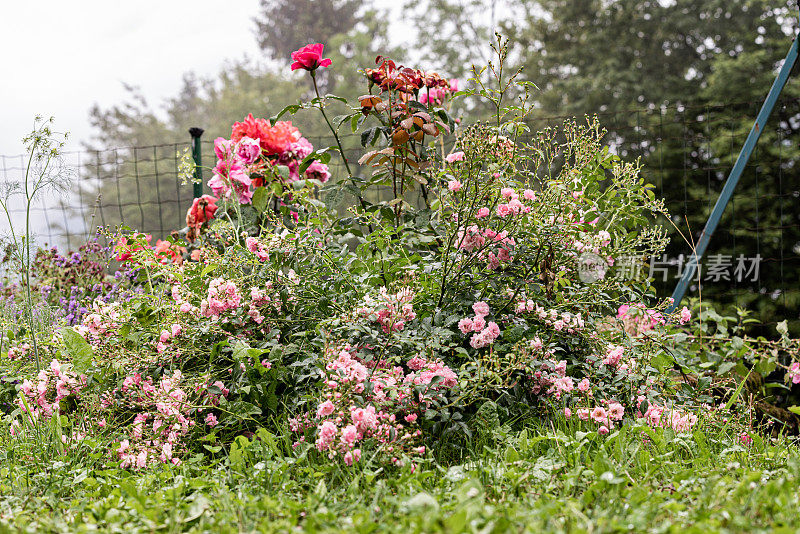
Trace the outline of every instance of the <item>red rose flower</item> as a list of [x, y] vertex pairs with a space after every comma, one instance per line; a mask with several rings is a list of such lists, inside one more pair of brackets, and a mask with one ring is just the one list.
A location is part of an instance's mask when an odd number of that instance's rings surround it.
[[290, 121], [277, 121], [273, 127], [267, 119], [254, 118], [252, 114], [248, 114], [244, 121], [235, 123], [232, 128], [231, 140], [235, 143], [239, 142], [244, 136], [259, 140], [259, 144], [265, 155], [280, 155], [293, 143], [299, 140], [301, 136], [299, 129], [293, 126]]
[[244, 137], [249, 137], [253, 139], [258, 139], [264, 137], [269, 131], [271, 126], [268, 120], [260, 118], [256, 119], [251, 113], [245, 118], [243, 122], [237, 122], [233, 124], [231, 139], [234, 143], [238, 142]]
[[206, 222], [212, 220], [217, 209], [216, 203], [218, 199], [210, 195], [204, 195], [201, 197], [195, 198], [192, 205], [187, 212], [186, 220], [188, 226], [197, 228]]
[[308, 71], [313, 71], [320, 67], [328, 67], [332, 63], [331, 59], [322, 59], [324, 45], [320, 43], [308, 45], [292, 53], [290, 58], [295, 61], [291, 66], [291, 70], [304, 69]]
[[187, 237], [191, 242], [199, 235], [199, 231], [203, 224], [213, 219], [215, 213], [218, 208], [215, 203], [219, 200], [211, 195], [204, 195], [201, 197], [195, 198], [192, 205], [187, 212], [186, 219], [186, 223], [189, 230]]
[[[126, 261], [131, 258], [133, 253], [143, 250], [143, 247], [141, 243], [128, 244], [128, 241], [126, 237], [120, 236], [117, 241], [114, 250], [117, 261], [122, 262]], [[132, 237], [139, 240], [144, 239], [149, 244], [152, 238], [152, 236], [148, 234], [137, 234]]]
[[261, 145], [263, 150], [270, 155], [279, 155], [286, 151], [292, 144], [298, 141], [301, 137], [300, 130], [289, 121], [277, 121], [265, 137], [261, 139]]

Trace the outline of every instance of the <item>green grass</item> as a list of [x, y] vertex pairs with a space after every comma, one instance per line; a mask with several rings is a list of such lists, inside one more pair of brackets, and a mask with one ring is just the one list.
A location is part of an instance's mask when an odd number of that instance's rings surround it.
[[708, 428], [684, 435], [632, 425], [606, 437], [565, 428], [547, 430], [533, 425], [520, 432], [511, 432], [447, 465], [431, 460], [415, 469], [386, 469], [364, 463], [351, 469], [307, 451], [288, 456], [269, 440], [250, 442], [241, 437], [233, 450], [221, 451], [216, 459], [198, 455], [181, 466], [133, 473], [104, 464], [103, 443], [52, 458], [28, 454], [28, 461], [22, 461], [13, 441], [5, 443], [0, 472], [0, 527], [16, 531], [53, 532], [111, 531], [116, 532], [292, 532], [547, 532], [719, 532], [796, 531], [799, 513], [800, 455], [787, 440], [770, 441], [756, 437], [751, 447], [742, 446], [731, 430]]

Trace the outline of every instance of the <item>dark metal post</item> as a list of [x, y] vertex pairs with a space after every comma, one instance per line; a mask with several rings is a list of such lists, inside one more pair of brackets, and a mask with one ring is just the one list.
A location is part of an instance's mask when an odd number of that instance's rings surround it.
[[194, 198], [200, 198], [203, 194], [203, 179], [202, 164], [201, 141], [200, 139], [205, 130], [197, 127], [189, 128], [189, 132], [192, 138], [192, 152], [193, 160], [195, 165], [193, 194]]

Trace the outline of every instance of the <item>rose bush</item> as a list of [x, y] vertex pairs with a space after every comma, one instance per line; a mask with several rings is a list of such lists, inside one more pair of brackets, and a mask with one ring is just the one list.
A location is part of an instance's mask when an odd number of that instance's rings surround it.
[[[486, 412], [494, 410], [504, 424], [530, 417], [576, 419], [585, 429], [605, 434], [634, 421], [687, 433], [697, 421], [692, 398], [678, 397], [666, 344], [677, 325], [689, 321], [688, 311], [670, 316], [636, 266], [665, 247], [665, 232], [650, 222], [666, 210], [639, 176], [637, 162], [625, 162], [606, 148], [598, 120], [567, 121], [561, 131], [528, 132], [530, 86], [494, 67], [494, 86], [477, 71], [471, 89], [459, 92], [457, 81], [379, 57], [374, 68], [364, 69], [368, 90], [345, 114], [329, 120], [328, 109], [341, 98], [329, 94], [286, 109], [270, 120], [249, 115], [213, 143], [217, 160], [208, 184], [214, 194], [195, 199], [187, 214], [187, 228], [163, 241], [132, 232], [115, 236], [115, 255], [133, 275], [137, 289], [119, 299], [97, 299], [54, 335], [48, 349], [82, 378], [56, 395], [74, 400], [75, 435], [109, 431], [116, 445], [109, 459], [131, 468], [182, 462], [191, 451], [209, 451], [241, 434], [250, 436], [264, 426], [279, 434], [288, 422], [293, 448], [355, 464], [365, 459], [397, 465], [412, 465], [428, 452], [441, 453], [469, 442]], [[317, 109], [331, 126], [337, 147], [316, 150], [283, 115]], [[339, 126], [359, 131], [365, 152], [358, 169], [344, 160], [347, 175], [332, 178], [326, 163], [340, 149]], [[448, 111], [454, 98], [484, 98], [496, 109], [494, 121], [462, 126]], [[292, 69], [310, 73], [316, 90], [315, 70], [332, 66], [318, 43], [292, 53]], [[391, 198], [370, 204], [363, 193], [378, 187], [391, 191]], [[28, 386], [20, 398], [44, 398], [49, 411], [67, 414], [47, 396], [33, 397]], [[497, 66], [503, 66], [507, 48], [497, 43]], [[337, 209], [346, 195], [355, 201], [346, 211]]]

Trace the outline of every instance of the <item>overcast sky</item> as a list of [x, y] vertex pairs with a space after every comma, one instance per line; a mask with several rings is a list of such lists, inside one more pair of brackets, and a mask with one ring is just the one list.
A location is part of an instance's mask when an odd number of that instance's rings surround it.
[[[258, 12], [259, 0], [139, 0], [132, 2], [109, 0], [0, 0], [0, 48], [3, 52], [0, 67], [0, 157], [0, 179], [11, 182], [21, 179], [24, 167], [22, 138], [32, 130], [35, 115], [55, 116], [55, 130], [71, 132], [66, 151], [80, 151], [81, 143], [94, 134], [88, 123], [88, 111], [95, 103], [105, 108], [127, 101], [124, 84], [137, 86], [153, 109], [160, 111], [164, 100], [177, 94], [181, 87], [184, 73], [192, 71], [201, 76], [214, 76], [227, 61], [247, 57], [260, 63], [262, 56], [256, 43], [254, 17]], [[46, 226], [43, 215], [53, 200], [42, 197], [38, 203], [39, 212], [34, 213], [35, 232], [43, 232]], [[390, 9], [399, 17], [399, 0], [374, 0], [373, 5]], [[66, 165], [79, 165], [80, 155], [76, 152], [64, 157]], [[6, 224], [0, 216], [0, 234], [4, 234]], [[16, 210], [15, 226], [23, 211]]]
[[14, 155], [23, 152], [22, 137], [32, 129], [34, 115], [55, 116], [57, 129], [70, 131], [72, 138], [68, 148], [79, 149], [81, 140], [89, 137], [88, 110], [95, 102], [105, 107], [122, 102], [126, 96], [122, 82], [139, 86], [149, 102], [157, 107], [163, 99], [176, 94], [180, 87], [183, 73], [190, 70], [202, 75], [214, 75], [226, 60], [244, 57], [259, 58], [252, 19], [258, 8], [258, 0], [238, 0], [231, 2], [204, 0], [139, 0], [132, 2], [102, 0], [36, 0], [24, 2], [4, 0], [0, 20], [0, 48], [3, 52], [0, 79], [0, 155]]
[[[193, 71], [200, 75], [215, 75], [227, 60], [248, 57], [258, 60], [262, 56], [256, 44], [254, 17], [258, 11], [258, 0], [213, 1], [209, 0], [139, 0], [132, 2], [101, 0], [30, 0], [26, 2], [3, 0], [0, 18], [0, 48], [3, 52], [0, 74], [0, 155], [16, 155], [23, 152], [22, 137], [31, 131], [35, 114], [55, 117], [57, 129], [72, 133], [68, 149], [80, 150], [80, 141], [88, 138], [92, 132], [88, 123], [88, 111], [95, 102], [104, 108], [123, 102], [126, 96], [123, 83], [139, 86], [150, 105], [159, 110], [161, 101], [178, 93], [184, 72]], [[378, 0], [373, 4], [394, 9], [398, 1]]]

